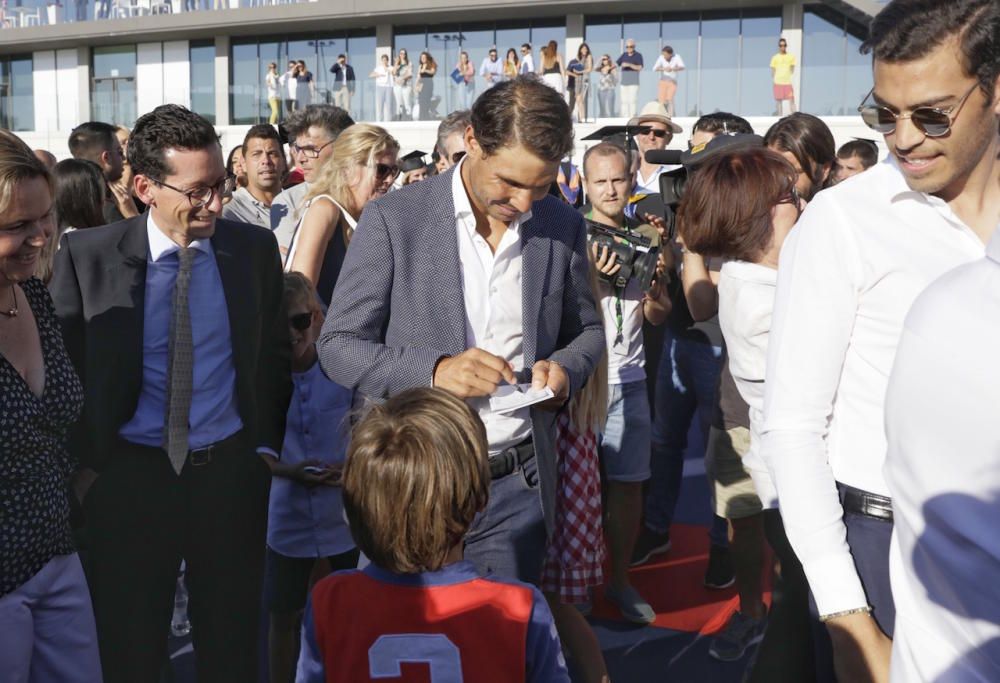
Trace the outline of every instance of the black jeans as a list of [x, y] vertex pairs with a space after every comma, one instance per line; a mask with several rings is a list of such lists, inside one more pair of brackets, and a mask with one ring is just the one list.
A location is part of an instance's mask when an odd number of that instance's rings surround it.
[[181, 558], [185, 559], [198, 681], [237, 683], [256, 680], [258, 631], [264, 564], [267, 499], [271, 473], [246, 438], [239, 435], [226, 440], [205, 465], [186, 464], [180, 476], [176, 475], [163, 449], [122, 443], [83, 501], [90, 548], [86, 568], [94, 605], [105, 683], [155, 682], [166, 659], [167, 638], [171, 619], [176, 578]]

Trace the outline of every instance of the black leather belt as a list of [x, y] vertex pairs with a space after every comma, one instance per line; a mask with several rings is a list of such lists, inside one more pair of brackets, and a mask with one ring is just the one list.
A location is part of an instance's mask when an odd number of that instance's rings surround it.
[[893, 522], [893, 513], [891, 499], [887, 497], [872, 493], [843, 484], [838, 483], [841, 495], [844, 512], [858, 514], [889, 522]]
[[237, 432], [232, 435], [220, 441], [201, 448], [189, 451], [188, 460], [192, 466], [201, 466], [209, 464], [212, 460], [213, 455], [216, 455], [222, 449], [227, 448], [236, 442], [241, 432]]
[[496, 455], [489, 457], [489, 465], [492, 479], [497, 479], [509, 475], [534, 456], [533, 439], [529, 438], [514, 446], [508, 448]]

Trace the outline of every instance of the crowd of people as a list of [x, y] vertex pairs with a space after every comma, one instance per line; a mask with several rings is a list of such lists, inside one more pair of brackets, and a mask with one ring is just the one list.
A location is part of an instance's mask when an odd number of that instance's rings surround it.
[[[1000, 601], [992, 587], [1000, 562], [991, 522], [998, 509], [997, 442], [989, 421], [1000, 400], [1000, 8], [990, 0], [892, 0], [875, 19], [862, 49], [873, 56], [874, 85], [858, 112], [890, 152], [880, 164], [875, 140], [854, 140], [839, 148], [821, 118], [792, 112], [761, 132], [735, 113], [708, 113], [686, 132], [671, 118], [669, 85], [622, 126], [601, 130], [578, 168], [570, 163], [576, 104], [556, 87], [566, 73], [552, 45], [532, 69], [530, 45], [480, 66], [488, 88], [441, 122], [432, 155], [407, 153], [384, 127], [354, 121], [344, 106], [295, 102], [280, 127], [257, 124], [226, 159], [211, 123], [182, 107], [166, 104], [138, 118], [132, 130], [96, 121], [75, 128], [63, 161], [0, 130], [0, 626], [0, 671], [14, 681], [157, 682], [168, 664], [167, 643], [178, 589], [190, 594], [189, 617], [199, 681], [257, 681], [261, 599], [267, 608], [269, 681], [354, 681], [398, 677], [415, 666], [457, 681], [610, 681], [608, 668], [587, 618], [596, 587], [629, 623], [651, 625], [658, 611], [631, 582], [629, 569], [669, 552], [689, 433], [702, 438], [713, 509], [705, 588], [737, 587], [739, 607], [708, 645], [712, 658], [746, 662], [746, 681], [962, 681], [1000, 678]], [[420, 108], [407, 84], [435, 63], [425, 52], [414, 69], [403, 51], [382, 61], [390, 106]], [[656, 163], [675, 135], [690, 136], [680, 167]], [[689, 178], [676, 203], [662, 189], [680, 172]], [[311, 81], [297, 62], [276, 79]], [[684, 63], [666, 52], [658, 66], [676, 73]], [[642, 63], [627, 41], [625, 64]], [[476, 74], [466, 55], [455, 71]], [[644, 271], [635, 254], [652, 253]]]

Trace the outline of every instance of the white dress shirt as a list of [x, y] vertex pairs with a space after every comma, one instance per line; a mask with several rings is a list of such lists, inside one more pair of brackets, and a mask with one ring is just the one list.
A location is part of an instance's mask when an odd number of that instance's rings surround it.
[[660, 194], [660, 185], [659, 178], [663, 174], [682, 167], [679, 165], [659, 165], [649, 178], [643, 178], [641, 168], [636, 173], [636, 180], [635, 193]]
[[[454, 170], [452, 188], [465, 309], [467, 348], [480, 348], [508, 361], [516, 372], [523, 369], [522, 268], [520, 226], [532, 217], [530, 212], [523, 214], [509, 225], [494, 253], [487, 242], [476, 230], [476, 221], [461, 176], [464, 158]], [[470, 399], [469, 404], [476, 409], [486, 428], [490, 454], [495, 454], [526, 439], [531, 433], [530, 413], [527, 408], [502, 415], [491, 412], [488, 398]]]
[[936, 281], [919, 297], [907, 316], [886, 395], [886, 426], [888, 449], [884, 472], [893, 500], [895, 526], [890, 555], [890, 571], [897, 614], [890, 679], [896, 683], [920, 681], [1000, 681], [1000, 535], [996, 531], [1000, 512], [1000, 292], [1000, 232], [998, 228], [984, 258], [955, 269]]
[[761, 265], [740, 261], [729, 261], [722, 266], [718, 286], [720, 327], [726, 343], [730, 372], [739, 393], [749, 407], [751, 441], [749, 451], [742, 458], [743, 466], [750, 475], [764, 509], [777, 508], [777, 496], [773, 482], [761, 455], [761, 434], [763, 423], [764, 394], [768, 344], [777, 278], [777, 270]]
[[945, 271], [983, 256], [983, 243], [941, 198], [910, 190], [894, 161], [889, 160], [816, 196], [783, 246], [769, 343], [762, 453], [776, 484], [787, 535], [804, 569], [821, 615], [858, 608], [868, 604], [848, 545], [835, 481], [888, 497], [889, 491], [881, 473], [886, 451], [883, 417], [885, 391], [905, 315], [918, 294]]
[[654, 72], [658, 72], [660, 80], [666, 80], [677, 81], [677, 71], [656, 71], [661, 68], [685, 69], [685, 64], [679, 55], [675, 53], [668, 61], [662, 54], [658, 57], [654, 65]]

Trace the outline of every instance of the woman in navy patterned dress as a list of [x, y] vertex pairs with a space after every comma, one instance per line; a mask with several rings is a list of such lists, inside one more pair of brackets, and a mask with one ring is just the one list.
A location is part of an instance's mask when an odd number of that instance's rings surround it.
[[0, 131], [0, 634], [0, 668], [5, 680], [36, 682], [49, 681], [90, 683], [102, 680], [94, 620], [88, 589], [70, 532], [68, 483], [75, 467], [66, 449], [66, 431], [79, 418], [84, 392], [65, 350], [49, 293], [34, 275], [44, 244], [53, 237], [52, 178], [26, 145], [8, 131]]

